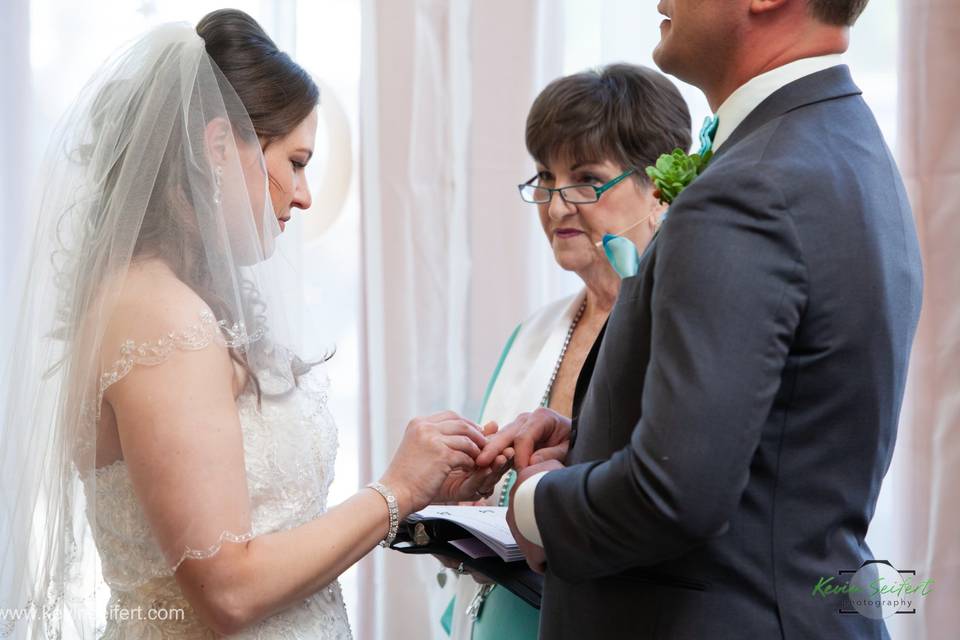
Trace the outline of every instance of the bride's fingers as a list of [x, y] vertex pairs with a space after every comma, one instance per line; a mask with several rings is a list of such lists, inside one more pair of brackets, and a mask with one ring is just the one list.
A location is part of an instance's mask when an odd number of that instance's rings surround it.
[[491, 421], [482, 426], [482, 432], [484, 435], [489, 437], [498, 431], [498, 425], [495, 421]]
[[487, 439], [477, 427], [468, 421], [458, 420], [453, 420], [436, 423], [435, 428], [444, 435], [460, 435], [468, 437], [471, 440], [482, 450], [487, 444]]
[[451, 449], [448, 454], [447, 458], [447, 462], [453, 470], [460, 469], [468, 472], [473, 470], [475, 468], [474, 459], [464, 452]]
[[461, 491], [472, 496], [480, 495], [485, 496], [490, 492], [482, 490], [486, 480], [490, 477], [493, 470], [489, 469], [475, 469], [464, 481], [461, 487]]
[[491, 495], [494, 491], [498, 482], [499, 482], [502, 477], [505, 468], [501, 466], [497, 471], [491, 471], [487, 476], [482, 479], [478, 489], [477, 490], [480, 494], [486, 496]]
[[480, 453], [481, 449], [476, 444], [473, 440], [466, 436], [456, 435], [451, 436], [444, 436], [442, 440], [447, 447], [465, 453], [471, 457], [471, 460], [475, 460]]
[[[503, 476], [503, 467], [499, 468], [491, 468], [489, 474], [482, 478], [477, 490], [478, 494], [488, 497], [493, 496], [496, 492], [498, 484]], [[497, 504], [499, 500], [495, 499], [493, 504]]]

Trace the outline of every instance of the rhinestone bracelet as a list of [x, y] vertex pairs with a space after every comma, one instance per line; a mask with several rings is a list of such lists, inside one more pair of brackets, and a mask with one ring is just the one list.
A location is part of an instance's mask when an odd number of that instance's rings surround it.
[[376, 491], [383, 497], [387, 504], [389, 515], [389, 530], [387, 536], [379, 543], [381, 547], [388, 547], [394, 540], [398, 532], [399, 524], [399, 509], [396, 497], [392, 491], [384, 485], [378, 482], [372, 482], [366, 486]]

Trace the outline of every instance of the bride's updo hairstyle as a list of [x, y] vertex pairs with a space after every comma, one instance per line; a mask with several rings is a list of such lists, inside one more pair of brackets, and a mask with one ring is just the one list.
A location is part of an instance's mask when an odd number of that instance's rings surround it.
[[205, 43], [205, 48], [241, 101], [264, 148], [271, 142], [288, 134], [302, 122], [319, 103], [319, 89], [306, 71], [280, 50], [257, 22], [246, 13], [233, 9], [222, 9], [211, 12], [199, 21], [196, 30]]

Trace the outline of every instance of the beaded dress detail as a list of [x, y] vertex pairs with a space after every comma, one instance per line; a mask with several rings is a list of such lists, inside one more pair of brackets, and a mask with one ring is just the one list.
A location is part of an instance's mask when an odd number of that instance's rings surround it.
[[[154, 538], [135, 493], [123, 459], [98, 469], [83, 480], [90, 504], [96, 504], [89, 516], [101, 561], [103, 577], [111, 591], [103, 639], [140, 638], [206, 639], [219, 637], [199, 620], [174, 579], [175, 568], [186, 559], [215, 555], [224, 541], [242, 542], [264, 534], [294, 528], [325, 513], [328, 489], [333, 478], [337, 446], [337, 428], [327, 408], [328, 382], [320, 366], [301, 376], [298, 385], [287, 393], [273, 397], [265, 392], [258, 407], [256, 393], [249, 389], [236, 398], [243, 438], [246, 476], [251, 504], [251, 531], [223, 531], [219, 542], [206, 549], [185, 549], [178, 564], [171, 568]], [[339, 584], [335, 582], [324, 589], [232, 637], [242, 639], [298, 640], [302, 639], [337, 640], [352, 638]], [[242, 326], [224, 327], [206, 310], [196, 325], [146, 344], [124, 343], [117, 364], [101, 376], [99, 395], [138, 366], [155, 366], [164, 362], [176, 350], [203, 350], [215, 340], [230, 345], [231, 340], [250, 340]], [[271, 379], [260, 379], [262, 389], [269, 390]], [[120, 610], [132, 613], [121, 617], [109, 613]]]

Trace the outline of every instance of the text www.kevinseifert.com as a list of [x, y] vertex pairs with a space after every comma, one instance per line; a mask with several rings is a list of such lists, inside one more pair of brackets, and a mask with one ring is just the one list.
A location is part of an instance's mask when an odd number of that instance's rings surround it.
[[[123, 621], [185, 621], [185, 611], [181, 608], [146, 608], [141, 606], [128, 608], [115, 605], [107, 609], [106, 616], [108, 620]], [[24, 607], [20, 608], [0, 608], [0, 637], [4, 637], [4, 632], [9, 632], [19, 621], [36, 619], [38, 612], [34, 607]]]

